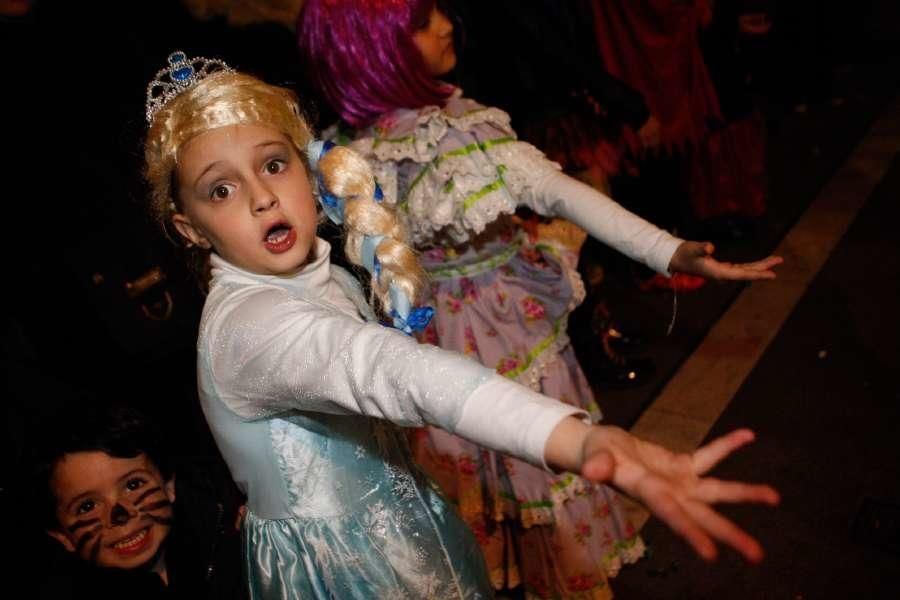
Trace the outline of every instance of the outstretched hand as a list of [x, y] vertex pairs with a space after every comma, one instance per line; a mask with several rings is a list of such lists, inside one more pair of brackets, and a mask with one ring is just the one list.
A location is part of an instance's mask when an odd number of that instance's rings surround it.
[[780, 500], [778, 493], [770, 486], [720, 480], [702, 476], [734, 451], [754, 439], [753, 431], [741, 429], [719, 438], [689, 454], [675, 454], [655, 444], [643, 441], [616, 427], [592, 427], [583, 442], [582, 476], [593, 481], [607, 482], [645, 504], [653, 513], [687, 541], [705, 560], [712, 560], [718, 555], [714, 539], [734, 548], [751, 562], [760, 562], [764, 553], [758, 541], [710, 507], [717, 502], [740, 503], [749, 502], [777, 505]]
[[776, 256], [770, 256], [758, 261], [747, 263], [727, 263], [716, 260], [712, 255], [715, 249], [713, 244], [709, 242], [684, 241], [676, 250], [670, 261], [669, 267], [671, 272], [678, 272], [687, 273], [715, 280], [749, 280], [773, 279], [777, 276], [772, 269], [783, 262], [783, 258]]

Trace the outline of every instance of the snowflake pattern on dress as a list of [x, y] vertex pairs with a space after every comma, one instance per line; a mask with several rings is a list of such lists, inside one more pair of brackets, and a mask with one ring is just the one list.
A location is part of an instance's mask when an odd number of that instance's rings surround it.
[[390, 481], [393, 493], [400, 499], [407, 500], [416, 497], [417, 493], [416, 481], [408, 471], [395, 465], [385, 463], [385, 470]]

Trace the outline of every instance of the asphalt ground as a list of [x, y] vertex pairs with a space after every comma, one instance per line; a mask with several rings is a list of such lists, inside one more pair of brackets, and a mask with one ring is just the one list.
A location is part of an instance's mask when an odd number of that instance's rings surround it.
[[666, 599], [747, 598], [900, 598], [900, 492], [900, 444], [900, 389], [897, 378], [900, 361], [900, 276], [900, 250], [895, 229], [900, 213], [900, 160], [896, 160], [766, 352], [708, 435], [708, 439], [742, 426], [752, 426], [759, 436], [752, 450], [735, 455], [715, 471], [718, 477], [767, 481], [780, 490], [783, 500], [779, 508], [729, 507], [723, 511], [758, 536], [768, 554], [760, 566], [749, 566], [733, 553], [725, 553], [711, 566], [692, 556], [683, 542], [653, 519], [642, 530], [651, 550], [649, 558], [623, 571], [613, 583], [618, 598]]

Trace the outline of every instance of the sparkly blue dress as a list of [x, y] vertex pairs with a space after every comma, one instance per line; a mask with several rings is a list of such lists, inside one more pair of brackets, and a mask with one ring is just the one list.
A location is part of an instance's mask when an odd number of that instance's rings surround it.
[[[198, 380], [202, 409], [233, 477], [248, 496], [248, 512], [243, 527], [246, 574], [252, 598], [357, 599], [422, 598], [483, 599], [493, 596], [478, 543], [441, 494], [413, 464], [400, 426], [436, 423], [462, 434], [512, 440], [511, 451], [529, 455], [540, 465], [545, 439], [558, 421], [574, 410], [515, 385], [516, 407], [526, 403], [532, 412], [507, 411], [500, 426], [496, 406], [502, 399], [491, 385], [513, 386], [473, 360], [426, 345], [362, 317], [372, 314], [352, 276], [328, 263], [328, 243], [318, 239], [315, 260], [296, 276], [285, 278], [248, 273], [212, 255], [212, 280], [198, 337]], [[486, 399], [473, 392], [483, 385], [490, 391]]]

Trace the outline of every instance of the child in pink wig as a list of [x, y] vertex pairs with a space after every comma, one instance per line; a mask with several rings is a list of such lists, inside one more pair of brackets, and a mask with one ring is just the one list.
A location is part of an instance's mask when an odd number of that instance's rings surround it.
[[[679, 271], [714, 279], [771, 279], [779, 257], [737, 266], [716, 261], [711, 244], [679, 240], [632, 214], [599, 192], [565, 175], [535, 147], [518, 141], [505, 112], [462, 97], [459, 90], [438, 80], [456, 65], [451, 23], [435, 0], [307, 0], [298, 25], [299, 45], [316, 83], [343, 120], [356, 131], [334, 130], [332, 135], [369, 159], [388, 204], [396, 205], [431, 277], [435, 318], [423, 336], [426, 341], [467, 354], [509, 378], [600, 416], [566, 334], [567, 317], [585, 294], [572, 257], [555, 248], [532, 243], [511, 218], [517, 207], [524, 205], [543, 215], [564, 217], [586, 229], [591, 235], [664, 274]], [[483, 448], [437, 428], [421, 429], [412, 446], [417, 459], [455, 502], [480, 543], [496, 589], [524, 584], [529, 598], [609, 598], [607, 578], [643, 554], [644, 546], [611, 489], [568, 473], [554, 474]]]

